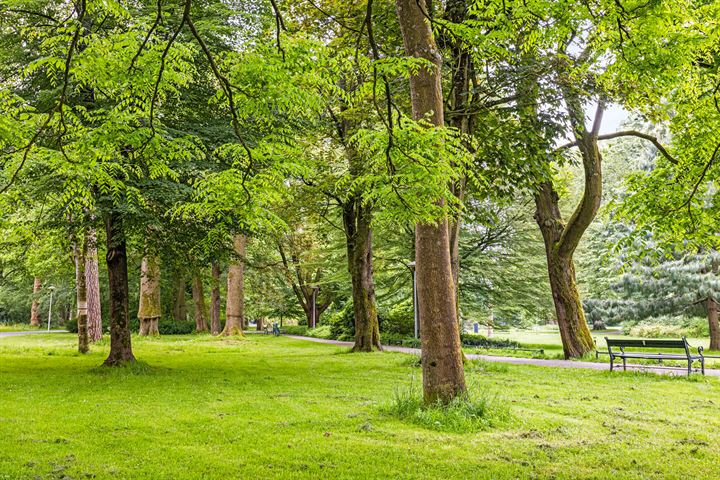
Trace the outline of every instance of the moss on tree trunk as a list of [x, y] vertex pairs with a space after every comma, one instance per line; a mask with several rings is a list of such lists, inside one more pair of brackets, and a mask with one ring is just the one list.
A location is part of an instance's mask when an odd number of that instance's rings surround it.
[[155, 254], [151, 252], [145, 255], [141, 262], [140, 289], [138, 314], [138, 318], [140, 322], [139, 336], [159, 336], [158, 322], [161, 316], [161, 301], [160, 278], [161, 274], [159, 257]]
[[110, 339], [110, 352], [104, 364], [108, 366], [119, 366], [136, 360], [132, 352], [131, 335], [129, 327], [128, 300], [129, 296], [127, 264], [126, 239], [121, 215], [117, 211], [112, 211], [105, 216], [105, 222], [107, 242], [107, 249], [106, 262], [108, 271], [109, 291]]

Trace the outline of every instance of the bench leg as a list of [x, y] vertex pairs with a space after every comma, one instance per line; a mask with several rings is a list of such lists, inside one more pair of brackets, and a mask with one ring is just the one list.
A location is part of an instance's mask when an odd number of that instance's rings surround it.
[[622, 360], [623, 362], [623, 371], [626, 371], [626, 360], [623, 356]]
[[705, 371], [704, 358], [702, 358], [701, 361], [701, 372], [703, 376], [705, 375]]
[[614, 356], [611, 355], [610, 358], [610, 371], [612, 372], [614, 368]]
[[692, 372], [692, 361], [690, 360], [688, 360], [688, 376], [690, 376]]

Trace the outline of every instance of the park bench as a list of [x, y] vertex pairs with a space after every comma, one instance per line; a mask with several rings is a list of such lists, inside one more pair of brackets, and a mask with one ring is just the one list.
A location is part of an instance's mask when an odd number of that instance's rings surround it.
[[[657, 360], [660, 364], [664, 360], [669, 360], [686, 361], [688, 375], [692, 374], [692, 364], [699, 360], [702, 374], [705, 375], [705, 359], [702, 346], [697, 348], [697, 354], [693, 355], [685, 337], [677, 340], [673, 339], [618, 339], [605, 337], [608, 349], [608, 354], [610, 358], [610, 370], [614, 370], [614, 363], [616, 358], [622, 360], [624, 372], [627, 368], [627, 359], [640, 359]], [[665, 350], [682, 350], [682, 353], [670, 353], [657, 351], [658, 349]], [[675, 367], [661, 367], [653, 366], [653, 368], [657, 368], [678, 369]], [[646, 350], [654, 349], [658, 353], [651, 353]], [[633, 351], [625, 351], [630, 348]]]

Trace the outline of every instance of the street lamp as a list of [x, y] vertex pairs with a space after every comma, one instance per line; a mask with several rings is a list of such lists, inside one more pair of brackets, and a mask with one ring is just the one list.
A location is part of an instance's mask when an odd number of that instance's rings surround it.
[[320, 287], [319, 286], [315, 286], [311, 288], [313, 288], [312, 299], [312, 327], [310, 328], [316, 328], [317, 316], [317, 312], [316, 305], [317, 295], [320, 289]]
[[414, 321], [414, 338], [419, 338], [419, 317], [417, 295], [416, 269], [416, 262], [412, 261], [406, 265], [411, 269], [412, 273], [413, 281], [413, 299]]
[[48, 316], [48, 320], [47, 329], [49, 333], [50, 331], [50, 327], [52, 311], [53, 295], [55, 288], [55, 287], [51, 285], [51, 286], [47, 287], [50, 292], [50, 298]]

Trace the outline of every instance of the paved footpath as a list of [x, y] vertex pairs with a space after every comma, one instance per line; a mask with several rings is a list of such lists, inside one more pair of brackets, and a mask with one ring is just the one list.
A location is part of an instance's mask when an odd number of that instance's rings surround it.
[[5, 337], [21, 336], [26, 335], [38, 334], [57, 333], [67, 333], [67, 330], [32, 330], [30, 331], [22, 331], [0, 332], [0, 338]]
[[[599, 370], [609, 370], [608, 363], [546, 359], [542, 359], [498, 356], [475, 354], [465, 354], [468, 359], [478, 359], [490, 362], [506, 363], [518, 365], [527, 365], [547, 367], [566, 368], [577, 368]], [[354, 343], [340, 341], [293, 335], [283, 335], [286, 337], [303, 340], [346, 347], [352, 347]], [[667, 370], [637, 365], [627, 364], [628, 368], [633, 369], [639, 369], [656, 373], [667, 374], [685, 375], [686, 371], [681, 369], [675, 370]], [[420, 349], [405, 347], [388, 345], [383, 347], [385, 351], [397, 352], [411, 354], [420, 355]], [[705, 369], [706, 376], [720, 377], [720, 369]]]

